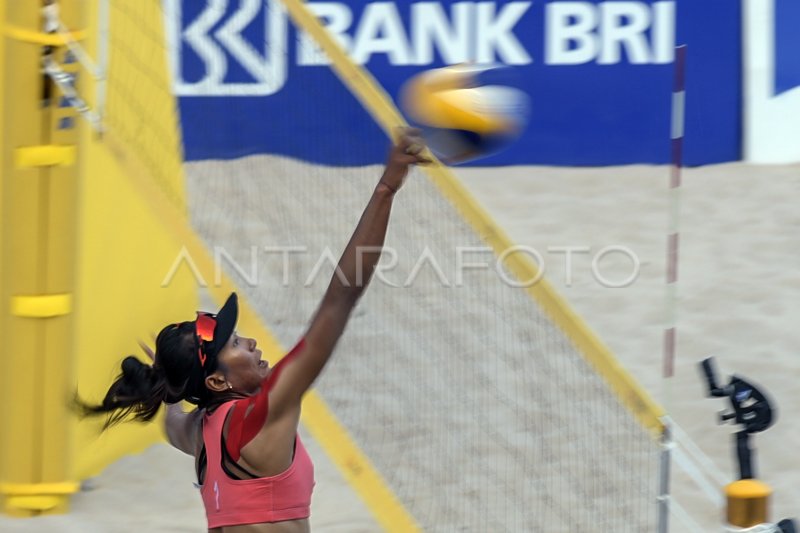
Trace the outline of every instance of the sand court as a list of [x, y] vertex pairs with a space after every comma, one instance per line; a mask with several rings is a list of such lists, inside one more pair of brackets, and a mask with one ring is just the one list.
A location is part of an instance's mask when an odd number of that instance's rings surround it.
[[[406, 300], [385, 286], [365, 298], [318, 389], [346, 425], [365, 419], [375, 421], [354, 431], [378, 466], [401, 495], [431, 531], [449, 531], [472, 512], [469, 487], [483, 483], [484, 522], [501, 530], [561, 532], [560, 526], [543, 526], [499, 496], [510, 489], [522, 500], [540, 501], [537, 508], [598, 531], [619, 523], [618, 530], [648, 530], [625, 519], [626, 515], [638, 516], [637, 505], [597, 516], [595, 525], [579, 507], [588, 501], [603, 509], [602, 493], [611, 494], [627, 480], [632, 483], [627, 500], [649, 506], [656, 473], [641, 478], [641, 461], [648, 465], [655, 450], [642, 443], [625, 457], [593, 456], [593, 443], [579, 438], [592, 432], [592, 423], [615, 423], [621, 439], [637, 430], [626, 410], [593, 409], [594, 394], [604, 394], [586, 368], [545, 358], [525, 360], [526, 344], [546, 337], [547, 321], [534, 319], [534, 326], [522, 328], [504, 319], [494, 322], [512, 356], [487, 362], [486, 347], [492, 344], [479, 325], [508, 311], [535, 318], [527, 303], [511, 294], [494, 304], [480, 282], [467, 297], [476, 304], [462, 309], [462, 323], [436, 319], [440, 304], [427, 289], [439, 280], [427, 269]], [[778, 404], [778, 425], [755, 438], [759, 473], [774, 488], [773, 517], [798, 516], [800, 496], [794, 453], [800, 442], [795, 426], [800, 402], [797, 320], [800, 316], [799, 215], [794, 200], [800, 190], [800, 166], [760, 167], [729, 163], [684, 171], [678, 326], [677, 374], [666, 402], [673, 416], [725, 474], [732, 474], [730, 428], [715, 427], [716, 412], [725, 406], [720, 400], [708, 400], [695, 363], [714, 354], [722, 373], [739, 373], [766, 387]], [[541, 168], [457, 169], [457, 174], [514, 241], [542, 252], [548, 279], [650, 393], [662, 402], [665, 393], [660, 377], [663, 316], [667, 168], [630, 166], [598, 169]], [[88, 531], [195, 531], [204, 529], [203, 507], [192, 483], [191, 459], [161, 444], [115, 463], [76, 496], [70, 515], [24, 520], [0, 519], [3, 531]], [[313, 440], [305, 437], [319, 474], [311, 520], [315, 531], [376, 531], [378, 526]], [[324, 281], [317, 281], [298, 295], [295, 288], [268, 281], [249, 298], [286, 346], [296, 339], [310, 315]], [[351, 206], [305, 218], [316, 241], [305, 245], [340, 247], [344, 242], [326, 242], [326, 228], [351, 225], [368, 190], [361, 185], [374, 178], [375, 169], [359, 170], [346, 185]], [[591, 260], [607, 246], [625, 246], [641, 262], [636, 279], [626, 287], [608, 288], [593, 275]], [[719, 530], [719, 512], [676, 468], [672, 492], [706, 531]], [[431, 473], [424, 460], [429, 444], [442, 451], [463, 448], [466, 455], [483, 459], [460, 470], [454, 456], [435, 487], [418, 481]], [[526, 379], [538, 379], [536, 369], [563, 385], [580, 378], [584, 386], [569, 394], [575, 405], [561, 405], [537, 388], [525, 387]], [[301, 242], [285, 217], [303, 204], [295, 198], [262, 218], [279, 232], [272, 241]], [[620, 281], [633, 271], [625, 254], [608, 254], [596, 265], [604, 280]], [[421, 230], [397, 223], [390, 228], [390, 246], [437, 239], [422, 223]], [[575, 500], [559, 501], [541, 493], [566, 494], [576, 473], [591, 477], [596, 494], [576, 494]], [[492, 375], [495, 386], [455, 392], [449, 380], [460, 377], [473, 385], [479, 373]], [[244, 214], [237, 222], [247, 242], [265, 243], [258, 224], [252, 224]], [[428, 199], [415, 213], [433, 221], [447, 206]], [[519, 486], [490, 474], [500, 467], [527, 473]], [[571, 272], [565, 269], [564, 255], [553, 247], [589, 247], [588, 253], [574, 253]], [[424, 410], [412, 412], [392, 399], [404, 395], [419, 401]], [[281, 264], [273, 258], [262, 261], [263, 272], [280, 272]], [[468, 413], [487, 402], [501, 407], [476, 417]], [[207, 240], [226, 235], [227, 228], [215, 237], [196, 217], [194, 222]], [[369, 359], [377, 347], [404, 347], [397, 354], [386, 348], [380, 359]], [[399, 200], [396, 223], [411, 214], [402, 211], [411, 194]], [[281, 162], [263, 171], [284, 175], [289, 163]], [[565, 354], [569, 347], [552, 341], [543, 347]], [[437, 360], [425, 356], [428, 352], [458, 354]], [[576, 435], [557, 430], [566, 424], [581, 429]], [[257, 210], [260, 198], [250, 189], [250, 205]], [[202, 180], [202, 169], [189, 168], [190, 177]], [[439, 338], [439, 344], [422, 345], [420, 339]], [[419, 184], [419, 198], [434, 198]], [[410, 322], [400, 324], [388, 317], [405, 316]], [[401, 333], [407, 330], [418, 332], [404, 340]], [[574, 457], [589, 458], [576, 468]]]

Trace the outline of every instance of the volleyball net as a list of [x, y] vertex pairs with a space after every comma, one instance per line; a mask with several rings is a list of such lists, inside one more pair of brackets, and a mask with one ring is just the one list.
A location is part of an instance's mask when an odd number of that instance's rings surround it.
[[[344, 438], [327, 447], [345, 470], [343, 447], [360, 451], [377, 475], [359, 489], [363, 496], [378, 484], [417, 528], [433, 531], [569, 531], [582, 530], [655, 531], [659, 522], [662, 413], [541, 275], [527, 248], [514, 245], [471, 198], [448, 168], [415, 169], [397, 199], [381, 266], [315, 392], [342, 426]], [[192, 154], [185, 163], [178, 127], [178, 108], [167, 74], [175, 71], [175, 48], [184, 45], [169, 31], [181, 1], [108, 1], [88, 15], [95, 40], [86, 46], [101, 58], [102, 90], [82, 96], [99, 123], [91, 141], [111, 153], [156, 221], [153, 225], [172, 238], [155, 244], [144, 257], [138, 249], [127, 253], [132, 268], [150, 269], [153, 286], [166, 300], [187, 292], [187, 278], [211, 289], [235, 288], [276, 341], [272, 354], [298, 340], [318, 304], [338, 258], [382, 170], [366, 152], [373, 148], [352, 143], [347, 131], [356, 125], [373, 129], [377, 141], [388, 148], [391, 131], [403, 119], [366, 70], [352, 62], [303, 4], [293, 1], [241, 2], [238, 23], [226, 2], [215, 2], [178, 37], [201, 44], [211, 28], [229, 50], [220, 56], [212, 45], [198, 46], [208, 69], [200, 80], [183, 80], [180, 119], [186, 136], [235, 144], [239, 153]], [[227, 58], [254, 56], [237, 35], [258, 12], [264, 16], [266, 31], [284, 33], [286, 43], [264, 36], [259, 96], [226, 79]], [[228, 114], [243, 118], [259, 112], [262, 99], [283, 98], [275, 78], [293, 76], [291, 92], [303, 105], [286, 104], [280, 117], [261, 116], [262, 131], [216, 123], [202, 112], [212, 97], [224, 97]], [[286, 65], [297, 55], [317, 59], [319, 69], [301, 75]], [[318, 440], [326, 441], [318, 416], [303, 419]], [[338, 129], [327, 128], [314, 118], [331, 113], [340, 118]], [[261, 150], [264, 138], [292, 149]], [[384, 518], [383, 527], [400, 530], [405, 527]], [[371, 508], [380, 515], [382, 504], [373, 498]], [[347, 479], [360, 483], [355, 467]], [[153, 232], [139, 239], [161, 238]]]

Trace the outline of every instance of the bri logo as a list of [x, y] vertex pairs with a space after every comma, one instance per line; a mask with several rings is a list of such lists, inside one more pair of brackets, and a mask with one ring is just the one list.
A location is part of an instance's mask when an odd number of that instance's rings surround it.
[[[165, 0], [163, 5], [172, 72], [176, 94], [186, 96], [215, 95], [237, 96], [274, 94], [283, 86], [286, 80], [285, 48], [287, 27], [286, 15], [279, 0], [238, 0], [238, 9], [230, 12], [228, 0], [208, 0], [204, 2], [185, 2], [181, 0]], [[243, 32], [247, 27], [253, 35], [260, 36], [260, 43], [256, 38], [244, 39]], [[185, 49], [192, 50], [188, 55], [184, 53]], [[197, 14], [197, 7], [204, 8]], [[254, 22], [260, 22], [257, 28]]]
[[[293, 44], [289, 40], [289, 18], [280, 0], [208, 0], [204, 2], [181, 0], [164, 0], [164, 12], [175, 92], [181, 96], [253, 96], [275, 94], [286, 84], [288, 59], [293, 46], [296, 65], [303, 67], [329, 64], [329, 60], [308, 35], [300, 33]], [[433, 63], [436, 53], [445, 62], [450, 64], [473, 60], [483, 63], [528, 64], [534, 60], [515, 34], [515, 28], [531, 6], [531, 1], [494, 2], [488, 1], [439, 2], [429, 1], [409, 3], [397, 1], [354, 2], [309, 2], [305, 4], [358, 64], [366, 64], [373, 55], [383, 55], [391, 65], [428, 65]]]

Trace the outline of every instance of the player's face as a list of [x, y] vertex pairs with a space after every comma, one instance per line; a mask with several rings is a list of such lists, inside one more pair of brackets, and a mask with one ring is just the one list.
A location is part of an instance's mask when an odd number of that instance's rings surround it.
[[248, 394], [257, 392], [263, 379], [271, 372], [268, 362], [261, 359], [262, 351], [257, 348], [257, 343], [255, 339], [243, 337], [234, 332], [219, 355], [219, 361], [224, 367], [227, 380], [237, 392]]

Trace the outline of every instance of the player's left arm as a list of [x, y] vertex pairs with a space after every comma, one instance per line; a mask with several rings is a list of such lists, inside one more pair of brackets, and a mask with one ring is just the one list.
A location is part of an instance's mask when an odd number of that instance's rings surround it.
[[167, 404], [167, 413], [165, 419], [165, 430], [168, 441], [171, 445], [189, 455], [194, 456], [197, 450], [197, 441], [200, 431], [200, 426], [202, 417], [201, 410], [197, 409], [189, 412], [184, 412], [180, 404]]

